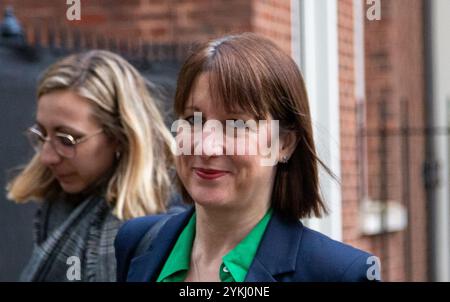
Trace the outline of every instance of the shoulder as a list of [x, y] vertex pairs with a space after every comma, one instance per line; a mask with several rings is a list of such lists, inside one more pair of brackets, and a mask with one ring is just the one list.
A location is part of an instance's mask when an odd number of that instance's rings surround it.
[[374, 256], [366, 252], [330, 238], [323, 234], [303, 226], [302, 236], [298, 255], [298, 267], [304, 275], [310, 276], [313, 280], [354, 282], [361, 281], [369, 281], [377, 279], [376, 276], [371, 274], [371, 268], [379, 264]]
[[379, 275], [379, 268], [372, 269], [374, 258], [371, 254], [330, 238], [325, 235], [306, 227], [298, 220], [287, 219], [275, 212], [265, 231], [264, 235], [255, 256], [256, 260], [252, 265], [248, 279], [253, 281], [270, 280], [285, 282], [350, 282], [375, 280]]
[[[117, 281], [125, 281], [127, 276], [128, 268], [131, 261], [136, 256], [136, 252], [141, 253], [150, 239], [153, 231], [150, 230], [154, 227], [159, 228], [163, 225], [156, 227], [159, 222], [164, 223], [173, 217], [183, 213], [191, 213], [191, 208], [179, 205], [172, 205], [165, 214], [154, 215], [136, 218], [129, 220], [122, 225], [118, 232], [114, 242], [117, 264]], [[141, 241], [145, 245], [140, 245]]]
[[122, 247], [131, 246], [135, 245], [148, 229], [158, 221], [163, 215], [154, 215], [152, 216], [148, 216], [136, 218], [126, 221], [120, 228], [117, 235], [115, 242], [118, 245]]
[[175, 204], [170, 207], [166, 213], [157, 215], [152, 215], [131, 219], [127, 221], [123, 224], [119, 230], [116, 240], [117, 245], [131, 246], [135, 246], [146, 232], [161, 219], [168, 216], [172, 216], [189, 210], [186, 206], [182, 205]]
[[148, 216], [136, 218], [126, 221], [120, 228], [114, 242], [117, 265], [117, 277], [118, 281], [125, 281], [129, 263], [140, 241], [147, 231], [165, 215], [151, 215], [153, 216]]

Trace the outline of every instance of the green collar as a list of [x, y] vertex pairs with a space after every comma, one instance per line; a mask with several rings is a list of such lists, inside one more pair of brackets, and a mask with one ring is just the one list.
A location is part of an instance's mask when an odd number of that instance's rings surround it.
[[[265, 215], [243, 240], [238, 243], [235, 248], [226, 254], [222, 259], [223, 261], [220, 267], [219, 273], [219, 277], [222, 282], [243, 282], [253, 261], [255, 255], [268, 223], [272, 215], [272, 208]], [[190, 261], [193, 242], [195, 237], [196, 225], [196, 215], [195, 211], [188, 223], [178, 238], [157, 279], [157, 282], [181, 282], [185, 280], [188, 271], [190, 267]]]

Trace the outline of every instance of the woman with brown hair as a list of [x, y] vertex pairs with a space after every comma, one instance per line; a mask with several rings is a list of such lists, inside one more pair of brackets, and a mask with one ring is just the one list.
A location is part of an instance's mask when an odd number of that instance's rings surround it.
[[84, 53], [71, 55], [62, 59], [51, 66], [41, 76], [37, 89], [37, 104], [36, 123], [26, 132], [37, 153], [8, 185], [8, 197], [17, 202], [38, 201], [41, 206], [37, 214], [35, 226], [35, 245], [30, 259], [21, 276], [21, 281], [116, 281], [116, 265], [113, 243], [117, 231], [123, 220], [165, 211], [173, 183], [169, 173], [173, 163], [173, 136], [166, 127], [148, 82], [126, 60], [108, 51], [93, 50]]
[[[163, 218], [148, 217], [130, 221], [121, 228], [116, 239], [116, 254], [118, 261], [118, 280], [171, 282], [180, 281], [366, 281], [369, 267], [366, 263], [370, 254], [333, 240], [302, 225], [300, 218], [326, 213], [326, 207], [319, 193], [318, 167], [320, 163], [315, 150], [307, 94], [301, 74], [293, 60], [270, 41], [254, 34], [246, 33], [210, 41], [202, 45], [188, 57], [179, 74], [175, 102], [175, 111], [181, 119], [172, 129], [177, 131], [177, 152], [176, 165], [184, 200], [193, 205], [192, 209], [183, 213]], [[153, 233], [147, 250], [138, 257], [133, 253], [135, 247], [148, 232]]]

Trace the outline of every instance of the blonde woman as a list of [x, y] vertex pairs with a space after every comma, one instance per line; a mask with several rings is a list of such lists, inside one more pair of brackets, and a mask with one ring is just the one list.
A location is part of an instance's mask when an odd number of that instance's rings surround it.
[[170, 168], [173, 163], [172, 150], [172, 135], [166, 128], [157, 106], [148, 89], [148, 82], [124, 59], [108, 51], [93, 50], [88, 52], [67, 57], [49, 67], [43, 74], [38, 84], [36, 122], [27, 133], [36, 154], [14, 179], [8, 184], [8, 198], [20, 203], [35, 200], [41, 203], [35, 222], [35, 246], [30, 260], [21, 275], [21, 281], [116, 281], [116, 266], [113, 243], [116, 233], [123, 220], [164, 211], [171, 192]]

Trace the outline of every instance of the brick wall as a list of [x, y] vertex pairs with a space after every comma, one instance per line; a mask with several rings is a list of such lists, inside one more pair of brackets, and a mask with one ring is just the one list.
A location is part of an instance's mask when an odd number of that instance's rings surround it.
[[[409, 141], [400, 132], [403, 121], [411, 128], [424, 129], [424, 70], [422, 23], [422, 0], [398, 0], [394, 1], [382, 1], [382, 21], [365, 21], [365, 48], [367, 111], [367, 123], [369, 129], [376, 129], [381, 126], [380, 107], [385, 111], [386, 124], [389, 134], [386, 139], [386, 151], [380, 155], [381, 142], [379, 136], [368, 139], [368, 150], [369, 196], [373, 199], [386, 199], [400, 202], [410, 209], [409, 217], [410, 229], [371, 239], [381, 248], [386, 248], [384, 253], [380, 251], [383, 257], [384, 273], [391, 280], [397, 281], [401, 280], [426, 281], [426, 202], [422, 177], [422, 165], [424, 161], [425, 136], [416, 132], [409, 134]], [[386, 162], [384, 173], [382, 163], [383, 157]], [[408, 149], [410, 158], [407, 163]]]
[[355, 77], [354, 30], [354, 23], [353, 0], [340, 0], [338, 3], [338, 37], [339, 59], [339, 87], [340, 109], [340, 124], [345, 126], [340, 126], [341, 152], [341, 176], [343, 231], [343, 240], [348, 243], [368, 251], [375, 252], [369, 240], [365, 240], [360, 236], [358, 211], [360, 199], [358, 192], [359, 181], [357, 139], [357, 105], [355, 93]]
[[47, 42], [47, 28], [75, 30], [111, 39], [122, 40], [135, 42], [139, 40], [147, 42], [190, 42], [226, 34], [249, 31], [257, 32], [272, 39], [290, 53], [290, 0], [252, 0], [248, 1], [234, 0], [154, 0], [150, 1], [138, 0], [103, 0], [93, 1], [81, 0], [81, 21], [68, 21], [66, 17], [67, 6], [64, 1], [56, 0], [5, 0], [0, 3], [0, 12], [3, 12], [6, 5], [13, 5], [17, 16], [26, 30], [29, 40], [33, 41], [36, 29], [41, 29], [43, 44]]
[[[369, 197], [375, 201], [384, 198], [410, 205], [409, 221], [411, 228], [404, 231], [375, 236], [364, 236], [360, 234], [358, 208], [362, 197], [359, 190], [363, 184], [358, 169], [362, 163], [358, 161], [357, 116], [358, 109], [355, 94], [355, 86], [354, 45], [353, 0], [340, 0], [338, 4], [339, 40], [339, 66], [340, 112], [341, 130], [341, 140], [343, 235], [344, 241], [380, 256], [383, 269], [382, 275], [385, 280], [392, 281], [408, 280], [417, 281], [426, 281], [426, 217], [425, 200], [421, 172], [424, 155], [424, 136], [411, 135], [408, 142], [402, 141], [402, 137], [398, 134], [386, 137], [386, 152], [380, 157], [381, 140], [378, 136], [367, 138], [367, 165], [369, 184]], [[380, 107], [387, 111], [386, 122], [388, 129], [399, 132], [403, 118], [412, 129], [424, 127], [423, 104], [424, 91], [423, 80], [422, 0], [397, 1], [382, 1], [382, 21], [369, 21], [365, 19], [365, 37], [366, 121], [368, 129], [378, 129], [381, 125]], [[410, 159], [408, 165], [405, 161], [405, 151], [408, 143]], [[383, 172], [383, 160], [387, 162]], [[379, 106], [381, 100], [387, 104]], [[409, 112], [406, 116], [406, 102]]]
[[229, 33], [247, 31], [251, 31], [251, 7], [252, 3], [248, 1], [233, 0], [229, 1], [187, 0], [189, 1], [180, 1], [173, 5], [176, 17], [175, 19], [176, 39], [189, 41], [202, 40], [212, 37]]
[[254, 32], [268, 37], [273, 40], [288, 53], [291, 53], [291, 13], [290, 0], [253, 0], [252, 28]]

